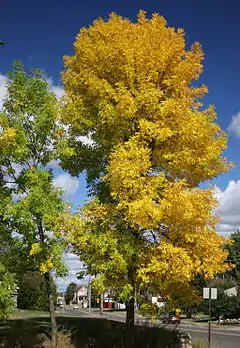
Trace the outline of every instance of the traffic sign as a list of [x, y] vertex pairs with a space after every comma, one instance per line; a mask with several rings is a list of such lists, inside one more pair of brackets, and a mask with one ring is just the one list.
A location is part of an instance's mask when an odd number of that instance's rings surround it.
[[217, 288], [203, 288], [203, 298], [206, 299], [217, 299]]

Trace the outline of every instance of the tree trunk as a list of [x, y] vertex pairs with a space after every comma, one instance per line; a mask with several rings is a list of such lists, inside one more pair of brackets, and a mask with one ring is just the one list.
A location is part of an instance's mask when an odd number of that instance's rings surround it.
[[[48, 298], [50, 316], [51, 320], [52, 338], [52, 344], [53, 348], [57, 348], [57, 326], [55, 314], [55, 308], [54, 303], [53, 292], [51, 284], [51, 280], [50, 273], [46, 272], [44, 275], [46, 286]], [[39, 218], [37, 222], [38, 226], [38, 231], [39, 235], [42, 245], [46, 244], [45, 243], [44, 235], [44, 231], [41, 218]]]
[[[135, 283], [136, 275], [136, 254], [133, 254], [132, 257], [132, 264], [129, 269], [128, 272], [128, 280], [129, 282], [132, 286], [133, 292], [132, 290], [132, 295], [129, 301], [127, 302], [126, 307], [127, 312], [126, 315], [126, 325], [128, 329], [130, 329], [134, 327], [135, 319], [135, 297], [136, 281]], [[136, 235], [136, 239], [138, 239], [138, 235]]]
[[126, 324], [128, 329], [131, 329], [134, 325], [135, 310], [134, 309], [134, 297], [133, 297], [127, 302], [126, 311], [127, 309], [126, 320]]
[[55, 314], [55, 310], [53, 294], [51, 283], [50, 274], [49, 272], [48, 272], [44, 274], [47, 291], [48, 296], [49, 308], [50, 316], [51, 320], [52, 338], [52, 344], [53, 348], [57, 347], [57, 326]]
[[105, 294], [101, 293], [100, 298], [100, 316], [104, 315], [103, 314], [103, 305], [104, 295]]

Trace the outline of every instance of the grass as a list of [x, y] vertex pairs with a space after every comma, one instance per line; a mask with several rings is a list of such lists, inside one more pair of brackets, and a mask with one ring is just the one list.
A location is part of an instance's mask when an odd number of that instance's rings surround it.
[[[61, 344], [61, 348], [68, 348], [72, 347], [80, 348], [84, 347], [101, 348], [128, 348], [132, 347], [141, 348], [145, 347], [152, 348], [175, 348], [178, 337], [178, 332], [174, 330], [170, 331], [163, 328], [151, 327], [135, 327], [130, 331], [126, 330], [124, 323], [115, 322], [102, 319], [67, 317], [58, 317], [57, 318], [59, 332], [67, 332], [69, 343]], [[30, 316], [23, 319], [17, 318], [10, 320], [4, 324], [0, 324], [0, 347], [9, 348], [40, 348], [49, 347], [49, 341], [51, 329], [50, 320], [48, 317], [32, 317]]]
[[38, 311], [30, 310], [26, 310], [16, 309], [13, 314], [11, 319], [23, 319], [28, 318], [45, 317], [49, 317], [49, 312], [45, 311]]
[[[193, 340], [192, 344], [192, 348], [209, 348], [208, 343], [207, 341], [201, 340]], [[211, 345], [211, 348], [217, 348], [217, 346], [215, 345]]]

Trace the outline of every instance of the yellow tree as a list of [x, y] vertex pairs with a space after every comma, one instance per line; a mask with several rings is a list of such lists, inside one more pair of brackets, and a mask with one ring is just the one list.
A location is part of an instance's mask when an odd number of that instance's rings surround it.
[[[198, 79], [203, 69], [203, 52], [199, 43], [195, 43], [187, 50], [183, 30], [168, 27], [165, 19], [156, 13], [148, 20], [144, 11], [139, 11], [137, 24], [113, 13], [107, 21], [98, 19], [88, 28], [81, 29], [74, 45], [75, 51], [73, 57], [64, 57], [65, 65], [63, 81], [66, 94], [62, 104], [61, 118], [68, 127], [69, 144], [75, 149], [75, 155], [62, 158], [62, 165], [74, 175], [86, 170], [90, 191], [98, 198], [73, 217], [67, 214], [63, 217], [65, 225], [64, 231], [75, 245], [91, 272], [99, 273], [108, 286], [109, 281], [128, 290], [130, 294], [127, 315], [128, 324], [133, 325], [133, 290], [135, 286], [152, 286], [160, 293], [171, 297], [186, 296], [191, 280], [198, 274], [204, 274], [208, 279], [225, 269], [226, 253], [223, 249], [224, 240], [216, 233], [215, 226], [218, 218], [211, 213], [216, 205], [212, 189], [200, 189], [199, 184], [227, 171], [230, 166], [221, 153], [226, 147], [227, 137], [216, 122], [216, 113], [213, 106], [205, 108], [201, 100], [208, 91], [205, 85], [197, 86], [193, 81]], [[80, 136], [90, 136], [93, 144], [81, 143]]]

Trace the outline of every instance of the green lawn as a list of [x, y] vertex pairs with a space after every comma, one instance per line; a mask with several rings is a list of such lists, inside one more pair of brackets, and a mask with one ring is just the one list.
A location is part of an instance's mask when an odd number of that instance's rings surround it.
[[42, 311], [26, 310], [16, 309], [13, 314], [11, 319], [20, 319], [41, 317], [49, 317], [49, 312]]

